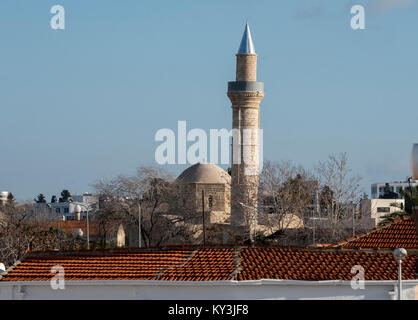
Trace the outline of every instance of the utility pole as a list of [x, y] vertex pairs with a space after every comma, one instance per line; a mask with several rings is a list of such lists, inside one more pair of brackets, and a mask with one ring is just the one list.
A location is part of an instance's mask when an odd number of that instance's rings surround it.
[[90, 249], [90, 239], [89, 234], [90, 236], [89, 227], [89, 214], [90, 206], [82, 203], [77, 205], [81, 206], [79, 207], [84, 207], [84, 208], [86, 211], [86, 222], [87, 240], [87, 249]]
[[60, 250], [61, 248], [61, 222], [58, 222], [58, 226], [57, 231], [58, 235], [57, 239], [58, 237], [57, 242], [57, 249]]
[[353, 209], [352, 220], [353, 236], [354, 238], [355, 236], [355, 206], [353, 203]]
[[87, 249], [90, 249], [89, 233], [89, 207], [86, 207], [86, 211], [87, 209], [86, 213], [87, 215], [86, 214], [87, 230]]
[[206, 245], [205, 228], [205, 218], [204, 213], [205, 209], [204, 200], [204, 190], [202, 190], [202, 219], [203, 235], [203, 244]]
[[257, 215], [258, 211], [257, 208], [254, 207], [254, 216], [253, 220], [254, 236], [254, 241], [253, 239], [254, 244], [256, 244], [256, 240], [257, 232], [256, 228], [257, 226]]
[[142, 246], [142, 242], [141, 225], [141, 207], [139, 199], [138, 202], [138, 240], [138, 247], [141, 248]]

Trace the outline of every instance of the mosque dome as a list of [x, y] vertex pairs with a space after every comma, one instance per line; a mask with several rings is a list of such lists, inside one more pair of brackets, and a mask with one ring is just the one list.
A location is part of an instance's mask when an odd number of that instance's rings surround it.
[[196, 183], [217, 184], [230, 184], [231, 178], [229, 174], [224, 170], [218, 166], [214, 164], [208, 163], [198, 163], [193, 165], [185, 170], [178, 176], [177, 181], [184, 184]]

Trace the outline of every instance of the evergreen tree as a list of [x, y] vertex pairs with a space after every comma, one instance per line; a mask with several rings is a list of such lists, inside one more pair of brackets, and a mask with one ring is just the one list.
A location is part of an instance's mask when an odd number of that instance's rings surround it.
[[64, 189], [61, 193], [61, 197], [59, 198], [59, 202], [70, 202], [71, 200], [71, 196], [70, 192], [66, 189]]
[[14, 203], [15, 199], [13, 194], [10, 192], [9, 193], [7, 197], [7, 202], [10, 203]]
[[37, 203], [46, 203], [46, 201], [45, 197], [42, 193], [38, 195], [36, 199], [33, 200]]

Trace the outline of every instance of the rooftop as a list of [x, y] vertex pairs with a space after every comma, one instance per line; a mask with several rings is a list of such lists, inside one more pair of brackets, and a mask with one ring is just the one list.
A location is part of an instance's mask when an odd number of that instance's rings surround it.
[[411, 217], [406, 217], [402, 219], [398, 219], [391, 223], [389, 223], [371, 230], [367, 232], [339, 242], [333, 246], [347, 249], [364, 249], [368, 248], [389, 249], [403, 248], [408, 249], [418, 249], [418, 240], [416, 230], [415, 222]]
[[[60, 265], [64, 267], [66, 280], [150, 280], [183, 281], [240, 280], [280, 279], [315, 281], [324, 280], [352, 280], [351, 268], [356, 265], [361, 265], [365, 270], [365, 280], [397, 280], [397, 264], [391, 253], [382, 251], [370, 252], [334, 249], [317, 249], [298, 247], [286, 247], [260, 246], [254, 247], [232, 246], [195, 247], [191, 246], [181, 247], [137, 248], [67, 251], [29, 252], [22, 260], [0, 277], [0, 281], [49, 281], [53, 275], [50, 271], [53, 266]], [[403, 279], [416, 279], [416, 257], [408, 254], [403, 263]]]
[[222, 184], [230, 184], [231, 178], [229, 174], [224, 170], [218, 166], [214, 164], [210, 163], [196, 163], [185, 170], [178, 176], [177, 181], [185, 184], [192, 183]]

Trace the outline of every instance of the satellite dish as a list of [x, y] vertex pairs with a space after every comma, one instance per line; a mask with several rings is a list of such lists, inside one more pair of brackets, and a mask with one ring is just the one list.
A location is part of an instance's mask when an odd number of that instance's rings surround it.
[[418, 143], [414, 143], [416, 144], [413, 144], [410, 163], [412, 173], [412, 177], [414, 180], [418, 180]]
[[0, 274], [6, 271], [6, 268], [4, 264], [2, 263], [0, 263]]

